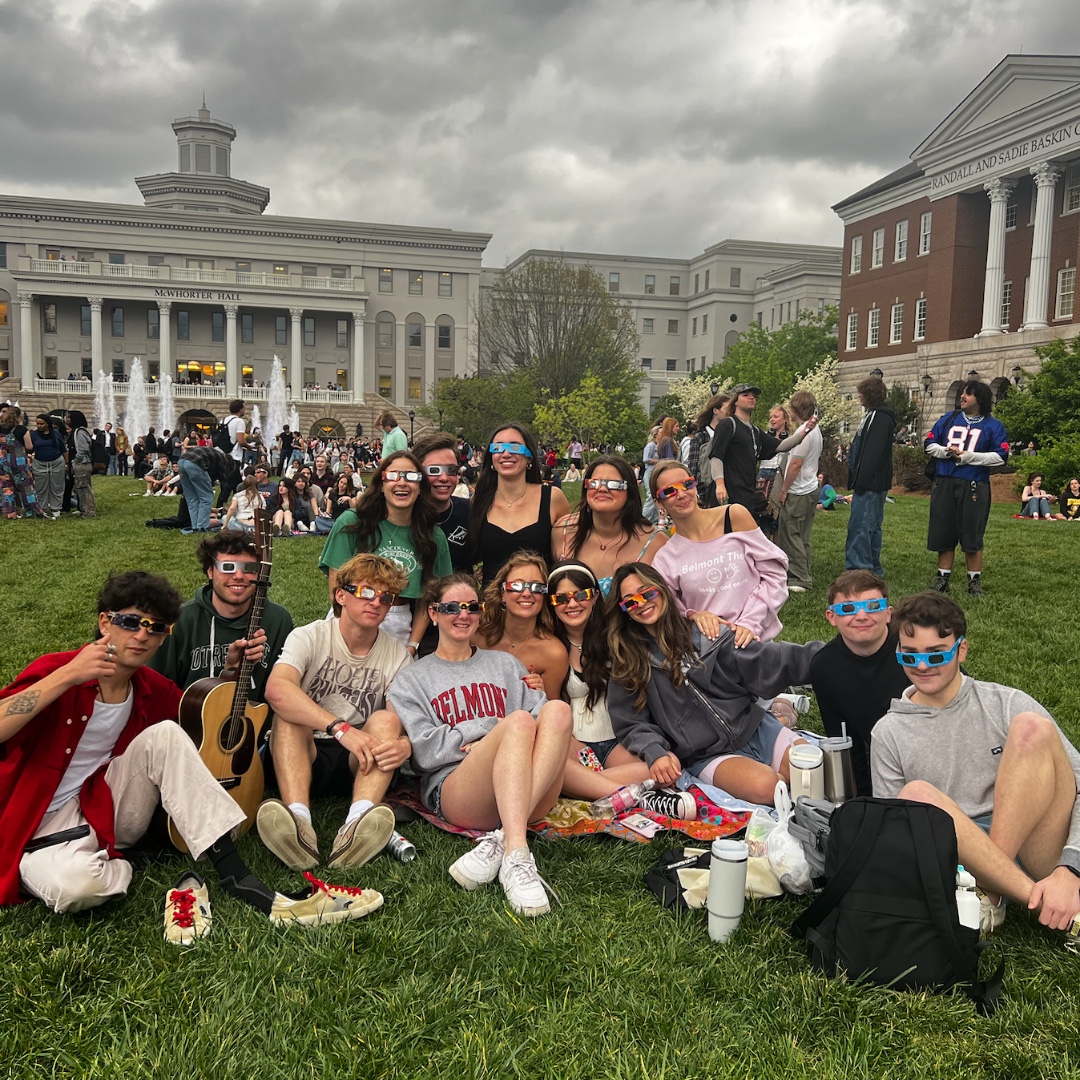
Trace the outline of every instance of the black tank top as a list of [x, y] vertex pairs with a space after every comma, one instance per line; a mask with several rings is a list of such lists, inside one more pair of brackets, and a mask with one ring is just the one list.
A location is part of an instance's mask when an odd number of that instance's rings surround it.
[[486, 520], [481, 525], [478, 548], [480, 559], [483, 565], [483, 586], [487, 586], [510, 557], [519, 550], [533, 551], [542, 556], [549, 566], [552, 558], [551, 543], [551, 486], [542, 484], [538, 517], [536, 521], [514, 532], [508, 532]]

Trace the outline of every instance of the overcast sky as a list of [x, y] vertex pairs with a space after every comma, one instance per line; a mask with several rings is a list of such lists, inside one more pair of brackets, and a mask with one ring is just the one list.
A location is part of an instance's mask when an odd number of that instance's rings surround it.
[[0, 0], [0, 192], [139, 203], [132, 177], [177, 169], [172, 119], [197, 112], [204, 91], [212, 115], [236, 126], [232, 175], [271, 188], [269, 213], [455, 228], [494, 233], [483, 261], [498, 266], [531, 247], [688, 258], [723, 238], [840, 244], [843, 228], [829, 206], [907, 161], [912, 150], [1008, 52], [1056, 53], [1076, 42], [1077, 0], [523, 0], [97, 0]]

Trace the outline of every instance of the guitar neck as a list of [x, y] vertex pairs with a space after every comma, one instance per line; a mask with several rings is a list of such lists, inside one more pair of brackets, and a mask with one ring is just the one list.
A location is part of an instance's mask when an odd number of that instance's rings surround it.
[[[269, 587], [272, 561], [272, 541], [266, 513], [264, 509], [255, 509], [255, 545], [260, 562], [259, 573], [245, 634], [249, 641], [260, 628]], [[257, 661], [249, 660], [245, 654], [238, 669], [236, 692], [234, 693], [232, 715], [239, 718], [244, 714], [250, 692], [253, 672]]]

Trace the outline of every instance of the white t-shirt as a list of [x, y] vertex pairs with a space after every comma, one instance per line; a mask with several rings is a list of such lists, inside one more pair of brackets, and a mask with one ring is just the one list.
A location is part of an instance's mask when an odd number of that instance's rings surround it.
[[238, 440], [238, 434], [246, 433], [246, 421], [240, 416], [231, 414], [225, 422], [225, 425], [233, 445], [230, 455], [233, 459], [239, 462], [243, 460], [243, 449]]
[[97, 701], [80, 740], [62, 777], [47, 811], [54, 812], [78, 794], [83, 784], [99, 767], [110, 759], [114, 747], [130, 718], [133, 706], [133, 691], [131, 686], [124, 702], [117, 704], [109, 704]]
[[[375, 642], [366, 656], [356, 656], [347, 649], [340, 630], [339, 619], [323, 619], [294, 629], [287, 638], [277, 663], [290, 665], [299, 673], [301, 687], [312, 701], [356, 727], [362, 727], [370, 713], [384, 707], [387, 690], [396, 674], [412, 660], [402, 643], [380, 629]], [[315, 737], [328, 737], [316, 729]]]
[[817, 474], [823, 439], [820, 430], [816, 427], [806, 435], [801, 443], [790, 452], [791, 459], [803, 461], [800, 469], [789, 489], [789, 494], [802, 495], [814, 493], [818, 490]]

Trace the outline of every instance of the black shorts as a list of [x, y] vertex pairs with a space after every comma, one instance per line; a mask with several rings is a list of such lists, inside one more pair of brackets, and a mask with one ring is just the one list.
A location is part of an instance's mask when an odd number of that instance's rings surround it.
[[991, 490], [988, 482], [979, 482], [951, 476], [936, 478], [931, 493], [927, 548], [932, 552], [952, 551], [958, 544], [966, 554], [982, 551], [985, 529], [989, 518], [991, 503]]
[[[316, 755], [312, 767], [310, 798], [329, 797], [352, 797], [354, 775], [350, 763], [350, 753], [334, 738], [315, 739]], [[268, 745], [263, 757], [266, 786], [274, 789], [278, 787], [271, 753]]]

